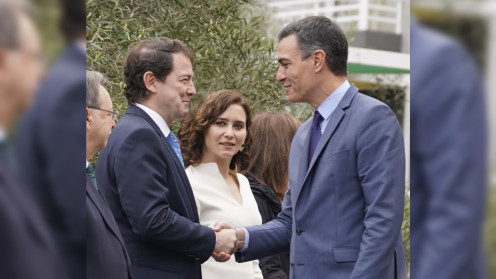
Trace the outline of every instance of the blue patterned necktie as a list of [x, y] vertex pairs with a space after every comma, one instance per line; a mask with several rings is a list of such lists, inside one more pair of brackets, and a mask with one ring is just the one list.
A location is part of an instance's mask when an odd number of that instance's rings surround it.
[[95, 173], [94, 168], [90, 165], [92, 164], [88, 164], [88, 167], [86, 168], [86, 172], [89, 176], [93, 184], [97, 190], [98, 190], [98, 189]]
[[171, 131], [167, 137], [167, 139], [169, 143], [173, 149], [176, 155], [183, 166], [184, 168], [184, 164], [183, 160], [182, 155], [178, 141], [178, 140], [172, 132]]
[[310, 162], [312, 158], [319, 141], [322, 135], [320, 125], [323, 120], [323, 118], [318, 111], [315, 111], [313, 120], [312, 125], [311, 133], [310, 152], [309, 160]]

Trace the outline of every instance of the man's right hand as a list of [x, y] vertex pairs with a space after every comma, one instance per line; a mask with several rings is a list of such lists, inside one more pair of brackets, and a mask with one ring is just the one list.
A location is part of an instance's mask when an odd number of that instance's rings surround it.
[[244, 244], [244, 229], [242, 228], [234, 229], [230, 224], [226, 223], [216, 223], [213, 228], [216, 233], [216, 244], [212, 255], [216, 261], [224, 262], [230, 259], [230, 256], [239, 250], [243, 248]]

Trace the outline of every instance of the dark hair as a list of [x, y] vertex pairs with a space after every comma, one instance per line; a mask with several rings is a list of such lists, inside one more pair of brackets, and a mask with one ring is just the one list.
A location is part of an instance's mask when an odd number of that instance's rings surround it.
[[60, 7], [61, 11], [60, 22], [60, 28], [65, 39], [68, 43], [73, 41], [81, 37], [85, 38], [86, 28], [86, 1], [80, 0], [59, 0]]
[[204, 137], [208, 129], [223, 112], [227, 110], [230, 105], [240, 105], [244, 110], [246, 114], [246, 126], [247, 135], [244, 144], [244, 148], [234, 155], [230, 164], [230, 168], [233, 169], [237, 166], [239, 172], [246, 170], [248, 166], [248, 153], [250, 149], [252, 138], [250, 127], [251, 125], [251, 112], [249, 104], [241, 94], [235, 91], [229, 90], [222, 90], [210, 94], [204, 97], [191, 113], [187, 115], [183, 121], [178, 133], [178, 137], [180, 142], [184, 162], [186, 167], [199, 164], [203, 153], [204, 141]]
[[9, 49], [17, 49], [20, 47], [19, 26], [19, 19], [20, 15], [24, 14], [28, 15], [30, 8], [27, 2], [21, 1], [15, 1], [0, 1], [0, 46]]
[[324, 51], [326, 55], [326, 63], [331, 72], [338, 76], [347, 76], [348, 45], [346, 37], [341, 28], [335, 23], [328, 18], [323, 16], [311, 16], [288, 24], [278, 35], [278, 41], [279, 41], [288, 36], [295, 34], [297, 37], [299, 49], [302, 51], [302, 59], [308, 58], [314, 51], [319, 49]]
[[106, 82], [107, 84], [107, 79], [100, 73], [96, 71], [94, 71], [86, 70], [86, 106], [89, 107], [99, 108], [101, 103], [101, 98], [99, 92], [99, 85], [105, 86]]
[[280, 112], [264, 112], [254, 116], [252, 126], [253, 139], [252, 146], [250, 150], [250, 159], [247, 173], [258, 180], [262, 184], [272, 190], [281, 201], [287, 189], [288, 179], [288, 169], [289, 155], [291, 143], [293, 137], [300, 125], [299, 121], [289, 114]]
[[126, 86], [125, 96], [130, 104], [145, 100], [149, 97], [149, 93], [144, 83], [143, 77], [146, 72], [151, 71], [153, 75], [163, 82], [173, 69], [173, 53], [182, 53], [188, 57], [193, 64], [193, 56], [189, 49], [180, 41], [171, 39], [164, 37], [158, 37], [140, 41], [130, 50], [125, 60], [123, 69]]

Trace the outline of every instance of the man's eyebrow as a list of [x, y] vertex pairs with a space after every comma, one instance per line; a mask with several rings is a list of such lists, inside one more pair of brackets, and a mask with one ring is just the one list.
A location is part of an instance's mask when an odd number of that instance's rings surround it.
[[280, 64], [281, 63], [285, 61], [289, 61], [289, 59], [284, 57], [280, 58], [277, 60]]
[[184, 74], [179, 74], [179, 77], [186, 77], [190, 78], [193, 77], [193, 74], [189, 74], [183, 73]]

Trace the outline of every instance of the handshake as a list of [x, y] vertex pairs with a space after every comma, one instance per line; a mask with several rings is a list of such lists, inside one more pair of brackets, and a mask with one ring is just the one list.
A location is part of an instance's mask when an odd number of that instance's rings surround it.
[[224, 262], [229, 260], [232, 254], [244, 247], [245, 237], [245, 233], [243, 228], [238, 228], [236, 229], [227, 223], [216, 223], [213, 228], [216, 234], [216, 242], [214, 250], [212, 256], [216, 261], [220, 262]]

